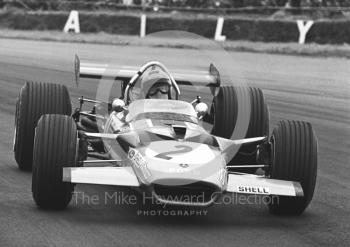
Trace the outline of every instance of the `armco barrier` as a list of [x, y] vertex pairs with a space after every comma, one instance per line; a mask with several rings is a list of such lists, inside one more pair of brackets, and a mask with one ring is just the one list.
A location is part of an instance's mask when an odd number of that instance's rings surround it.
[[[225, 16], [224, 21], [223, 28], [221, 32], [228, 40], [246, 40], [268, 42], [298, 42], [300, 33], [296, 21], [290, 20], [250, 19], [239, 19]], [[193, 15], [189, 16], [164, 14], [147, 14], [146, 27], [146, 34], [166, 30], [182, 30], [194, 33], [209, 38], [214, 38], [216, 31], [218, 16]], [[140, 13], [133, 14], [90, 12], [79, 12], [80, 32], [104, 32], [116, 34], [140, 35]], [[69, 12], [0, 12], [0, 28], [31, 30], [62, 30], [69, 16]], [[337, 44], [350, 43], [350, 20], [323, 20], [315, 22], [307, 33], [306, 42], [312, 42], [324, 44]]]

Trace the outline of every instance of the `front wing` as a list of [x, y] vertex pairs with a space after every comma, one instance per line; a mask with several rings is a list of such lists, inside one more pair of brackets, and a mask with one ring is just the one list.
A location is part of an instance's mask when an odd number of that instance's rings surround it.
[[[139, 187], [141, 184], [134, 172], [132, 167], [65, 167], [63, 170], [63, 181], [73, 183], [97, 184], [134, 187]], [[303, 191], [299, 182], [271, 179], [254, 175], [246, 174], [242, 175], [236, 174], [230, 174], [228, 175], [226, 192], [241, 193], [245, 194], [268, 195], [291, 196], [303, 196]]]
[[254, 175], [247, 174], [243, 175], [233, 174], [229, 174], [228, 177], [227, 192], [231, 192], [249, 194], [275, 195], [286, 196], [303, 196], [303, 190], [299, 182], [287, 181], [283, 180], [271, 179]]
[[63, 181], [66, 182], [74, 183], [95, 184], [108, 185], [123, 186], [136, 187], [140, 186], [140, 184], [132, 168], [133, 167], [71, 167], [64, 167], [63, 170]]

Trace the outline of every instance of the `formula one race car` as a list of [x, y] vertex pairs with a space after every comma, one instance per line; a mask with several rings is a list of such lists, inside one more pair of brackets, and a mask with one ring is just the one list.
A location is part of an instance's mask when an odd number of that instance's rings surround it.
[[[76, 84], [82, 78], [108, 78], [121, 83], [120, 97], [105, 101], [80, 98], [78, 107], [73, 112], [67, 87], [57, 84], [27, 82], [21, 89], [16, 106], [14, 144], [15, 158], [21, 170], [32, 170], [32, 191], [34, 200], [41, 209], [65, 209], [70, 202], [75, 184], [79, 183], [134, 187], [151, 194], [158, 202], [173, 205], [196, 206], [208, 206], [219, 200], [224, 193], [238, 193], [259, 195], [278, 198], [268, 204], [271, 213], [301, 214], [309, 204], [313, 196], [317, 170], [317, 141], [310, 123], [299, 121], [280, 121], [269, 138], [269, 112], [262, 91], [257, 88], [226, 85], [222, 85], [219, 72], [212, 64], [207, 72], [186, 71], [170, 73], [166, 67], [159, 62], [149, 62], [137, 70], [131, 67], [110, 67], [82, 62], [76, 57], [75, 66]], [[210, 108], [198, 95], [191, 103], [180, 100], [180, 86], [210, 87], [213, 97]], [[92, 110], [83, 112], [82, 108], [85, 103], [94, 103]], [[202, 123], [206, 123], [213, 128], [208, 132]]]

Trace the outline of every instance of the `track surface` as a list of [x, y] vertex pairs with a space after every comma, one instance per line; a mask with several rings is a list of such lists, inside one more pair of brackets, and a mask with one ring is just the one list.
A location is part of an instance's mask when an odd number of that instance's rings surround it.
[[[350, 244], [350, 174], [349, 170], [350, 126], [350, 61], [342, 59], [327, 59], [241, 53], [233, 53], [227, 54], [217, 50], [206, 53], [194, 50], [161, 49], [133, 47], [114, 47], [99, 45], [75, 44], [8, 40], [0, 40], [0, 181], [0, 242], [2, 246], [191, 246], [344, 246]], [[186, 217], [182, 216], [138, 216], [139, 205], [130, 206], [110, 201], [93, 204], [82, 200], [74, 200], [67, 210], [62, 212], [38, 210], [31, 197], [31, 174], [19, 171], [13, 158], [12, 145], [15, 101], [20, 88], [26, 80], [57, 82], [67, 85], [70, 89], [72, 99], [81, 95], [94, 97], [97, 86], [93, 81], [82, 82], [79, 90], [73, 84], [73, 57], [76, 52], [82, 57], [103, 61], [111, 60], [120, 64], [139, 65], [151, 59], [160, 60], [171, 67], [202, 69], [212, 61], [222, 65], [229, 65], [227, 71], [236, 75], [234, 80], [247, 80], [251, 84], [262, 88], [268, 100], [271, 113], [272, 126], [280, 119], [295, 119], [311, 121], [319, 140], [319, 163], [317, 187], [313, 201], [304, 214], [299, 217], [278, 217], [270, 215], [264, 205], [219, 205], [209, 208], [207, 216]], [[105, 192], [114, 193], [113, 187], [80, 185], [76, 189], [89, 195], [103, 196]]]

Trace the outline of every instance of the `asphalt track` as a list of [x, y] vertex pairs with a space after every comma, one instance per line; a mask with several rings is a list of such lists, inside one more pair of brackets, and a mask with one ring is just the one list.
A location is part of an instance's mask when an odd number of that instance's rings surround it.
[[[350, 242], [350, 174], [349, 170], [350, 126], [350, 60], [335, 58], [312, 58], [244, 53], [224, 53], [220, 51], [213, 51], [206, 53], [202, 51], [160, 48], [126, 47], [10, 40], [0, 40], [0, 231], [0, 246], [218, 246], [348, 246]], [[310, 121], [313, 125], [319, 141], [319, 165], [317, 186], [313, 201], [301, 217], [279, 217], [270, 215], [265, 205], [217, 205], [208, 209], [207, 216], [150, 216], [138, 215], [138, 210], [144, 210], [146, 206], [140, 205], [127, 205], [110, 200], [103, 201], [104, 194], [115, 192], [115, 187], [79, 185], [76, 190], [90, 196], [97, 196], [95, 203], [76, 197], [66, 211], [43, 211], [36, 208], [31, 195], [31, 173], [18, 171], [13, 155], [12, 147], [15, 101], [20, 88], [26, 80], [55, 82], [64, 84], [69, 87], [72, 99], [81, 95], [95, 97], [97, 85], [94, 81], [83, 81], [79, 89], [75, 87], [73, 77], [73, 57], [75, 53], [86, 58], [103, 61], [112, 61], [119, 64], [138, 65], [152, 59], [160, 60], [172, 68], [176, 67], [196, 69], [202, 69], [211, 61], [227, 67], [227, 71], [233, 74], [232, 80], [246, 80], [252, 85], [261, 87], [266, 95], [271, 113], [271, 126], [281, 119], [296, 119]], [[127, 193], [134, 193], [126, 190], [121, 191]]]

